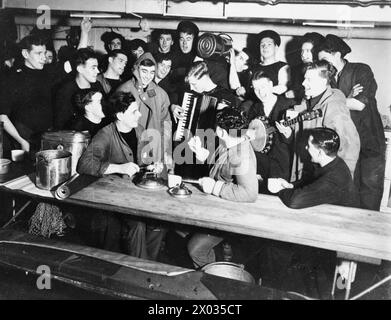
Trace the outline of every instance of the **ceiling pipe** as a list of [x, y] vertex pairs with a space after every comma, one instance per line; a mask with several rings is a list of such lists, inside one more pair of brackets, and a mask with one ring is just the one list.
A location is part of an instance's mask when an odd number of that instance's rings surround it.
[[[352, 0], [220, 0], [227, 3], [230, 2], [247, 2], [258, 3], [262, 5], [267, 5], [290, 4], [312, 4], [343, 5], [367, 7], [374, 5], [381, 6], [387, 5], [391, 6], [391, 0], [374, 0], [370, 1]], [[175, 2], [180, 2], [185, 0], [171, 0]], [[195, 2], [197, 0], [190, 0], [191, 2]]]
[[[372, 39], [391, 40], [391, 27], [361, 28], [345, 28], [319, 27], [296, 25], [267, 24], [265, 23], [249, 21], [203, 21], [194, 20], [199, 28], [203, 32], [212, 32], [219, 33], [221, 32], [237, 34], [256, 34], [265, 29], [274, 28], [281, 36], [301, 36], [307, 32], [318, 32], [322, 34], [332, 33], [344, 38], [367, 39]], [[93, 19], [93, 27], [122, 28], [139, 28], [140, 19], [130, 18], [123, 18], [121, 19]], [[151, 29], [157, 29], [162, 28], [175, 30], [180, 19], [175, 19], [147, 18]], [[36, 21], [35, 17], [18, 15], [15, 19], [16, 24], [25, 25], [34, 25]], [[66, 26], [80, 26], [80, 19], [69, 18]], [[52, 25], [57, 25], [61, 19], [52, 17]]]

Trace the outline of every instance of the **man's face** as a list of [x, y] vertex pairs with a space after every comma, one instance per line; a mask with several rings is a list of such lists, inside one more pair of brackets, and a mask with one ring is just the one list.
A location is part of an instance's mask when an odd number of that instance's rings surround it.
[[25, 65], [31, 69], [42, 70], [44, 66], [46, 59], [45, 52], [46, 54], [46, 46], [44, 45], [32, 45], [32, 49], [30, 51], [26, 49], [22, 49], [22, 54], [25, 60]]
[[306, 148], [308, 152], [311, 157], [311, 161], [315, 163], [320, 163], [321, 149], [319, 149], [312, 144], [313, 137], [311, 135], [308, 139], [307, 145]]
[[248, 68], [248, 64], [249, 56], [243, 51], [241, 51], [235, 58], [235, 65], [237, 72], [241, 72], [247, 70]]
[[87, 81], [91, 83], [95, 83], [96, 81], [97, 76], [99, 72], [97, 59], [93, 58], [91, 58], [86, 61], [84, 65], [79, 65], [77, 69], [80, 75], [82, 75]]
[[141, 116], [141, 114], [139, 111], [139, 107], [137, 103], [138, 102], [132, 102], [128, 108], [125, 112], [120, 114], [118, 118], [122, 123], [130, 129], [132, 128], [136, 128], [138, 126], [138, 122]]
[[51, 50], [47, 50], [45, 54], [45, 64], [51, 64], [53, 61], [53, 52]]
[[194, 36], [193, 34], [189, 34], [187, 33], [181, 32], [179, 36], [179, 45], [182, 52], [186, 54], [187, 53], [191, 52], [193, 46]]
[[302, 44], [301, 53], [301, 58], [303, 63], [308, 63], [313, 62], [313, 57], [312, 53], [313, 45], [311, 42], [306, 42]]
[[170, 52], [171, 48], [172, 44], [173, 46], [173, 42], [172, 35], [170, 34], [161, 34], [159, 40], [159, 48], [162, 53], [166, 53]]
[[337, 58], [335, 52], [334, 54], [323, 51], [320, 51], [318, 54], [318, 59], [320, 60], [324, 60], [328, 62], [335, 67], [336, 66], [336, 62]]
[[133, 56], [137, 59], [143, 54], [144, 54], [144, 50], [141, 46], [139, 47], [135, 50], [131, 50]]
[[319, 70], [315, 69], [310, 69], [312, 70], [307, 70], [304, 76], [304, 80], [302, 84], [303, 84], [305, 90], [305, 94], [308, 98], [315, 97], [319, 95], [325, 91], [327, 87], [327, 81], [326, 79], [321, 77], [319, 73]]
[[276, 53], [278, 46], [276, 46], [273, 39], [266, 37], [267, 38], [263, 38], [260, 43], [260, 52], [262, 59], [274, 57]]
[[273, 82], [266, 78], [261, 78], [257, 80], [255, 80], [252, 82], [255, 94], [261, 101], [265, 101], [273, 92]]
[[157, 64], [157, 76], [159, 79], [163, 79], [168, 75], [171, 70], [171, 66], [172, 64], [171, 60], [163, 60]]
[[109, 68], [111, 68], [114, 72], [120, 76], [121, 75], [122, 75], [126, 66], [128, 59], [126, 55], [119, 53], [114, 57], [110, 57], [109, 60]]
[[120, 49], [122, 48], [122, 44], [120, 39], [116, 38], [112, 40], [108, 46], [112, 52], [114, 50]]
[[144, 66], [140, 65], [139, 68], [139, 72], [140, 78], [143, 88], [147, 87], [152, 80], [154, 79], [155, 75], [155, 66]]
[[190, 87], [191, 90], [201, 94], [205, 91], [204, 89], [203, 82], [203, 78], [206, 76], [204, 76], [199, 79], [195, 78], [194, 76], [190, 76], [188, 79], [188, 80]]
[[92, 114], [101, 119], [105, 117], [104, 113], [103, 113], [101, 101], [102, 99], [102, 93], [98, 92], [91, 97], [91, 101], [88, 105], [89, 110]]

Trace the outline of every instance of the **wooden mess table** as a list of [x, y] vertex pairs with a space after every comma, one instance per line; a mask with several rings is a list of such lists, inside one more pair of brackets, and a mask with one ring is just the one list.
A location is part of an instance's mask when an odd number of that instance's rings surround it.
[[[288, 209], [277, 196], [259, 195], [256, 203], [237, 203], [224, 200], [211, 195], [205, 194], [193, 186], [189, 186], [193, 193], [189, 198], [181, 199], [170, 196], [166, 189], [160, 190], [146, 190], [135, 186], [129, 178], [124, 178], [114, 175], [101, 178], [63, 201], [67, 203], [102, 209], [135, 216], [230, 232], [292, 243], [330, 250], [337, 252], [339, 257], [351, 262], [346, 290], [346, 299], [349, 295], [350, 283], [354, 279], [355, 267], [355, 261], [378, 263], [382, 260], [391, 260], [391, 215], [374, 211], [330, 205], [322, 205], [304, 209]], [[24, 193], [41, 198], [54, 198], [50, 192], [36, 189], [30, 177], [24, 176], [24, 183], [23, 177], [4, 184], [0, 188], [9, 192]]]

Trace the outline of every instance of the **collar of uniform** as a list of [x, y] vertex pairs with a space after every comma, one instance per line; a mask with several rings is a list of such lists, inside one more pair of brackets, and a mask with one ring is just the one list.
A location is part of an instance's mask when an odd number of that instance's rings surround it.
[[333, 159], [333, 160], [323, 167], [319, 167], [318, 171], [320, 175], [322, 175], [328, 171], [332, 168], [336, 166], [339, 161], [339, 157], [338, 156]]
[[309, 110], [312, 110], [319, 102], [323, 96], [327, 89], [319, 95], [315, 97], [313, 97], [308, 100], [309, 104]]

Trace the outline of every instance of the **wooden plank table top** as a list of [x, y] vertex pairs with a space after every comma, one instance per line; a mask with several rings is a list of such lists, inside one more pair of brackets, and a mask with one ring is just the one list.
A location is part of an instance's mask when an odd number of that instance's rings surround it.
[[211, 195], [206, 195], [194, 187], [189, 187], [193, 192], [191, 197], [184, 199], [174, 198], [167, 193], [167, 189], [159, 190], [145, 190], [134, 185], [129, 179], [125, 179], [115, 176], [109, 176], [102, 178], [70, 197], [67, 201], [86, 204], [107, 210], [172, 222], [226, 231], [241, 234], [288, 242], [373, 258], [391, 260], [391, 216], [374, 211], [330, 205], [323, 205], [305, 209], [288, 209], [277, 196], [259, 195], [256, 203], [238, 203], [224, 200]]
[[[112, 175], [100, 179], [61, 202], [69, 203], [152, 219], [224, 231], [304, 245], [376, 259], [391, 260], [391, 215], [375, 211], [329, 205], [324, 205], [303, 209], [288, 209], [277, 196], [259, 195], [256, 203], [238, 203], [224, 200], [214, 196], [205, 194], [193, 186], [188, 186], [193, 192], [190, 198], [182, 199], [175, 198], [169, 195], [166, 188], [159, 190], [150, 190], [142, 189], [134, 185], [130, 179]], [[51, 193], [46, 191], [33, 194], [34, 182], [28, 181], [29, 186], [20, 190], [10, 190], [4, 185], [0, 188], [10, 192], [27, 194], [33, 197], [44, 198], [51, 196], [51, 201], [58, 201], [52, 198]]]

